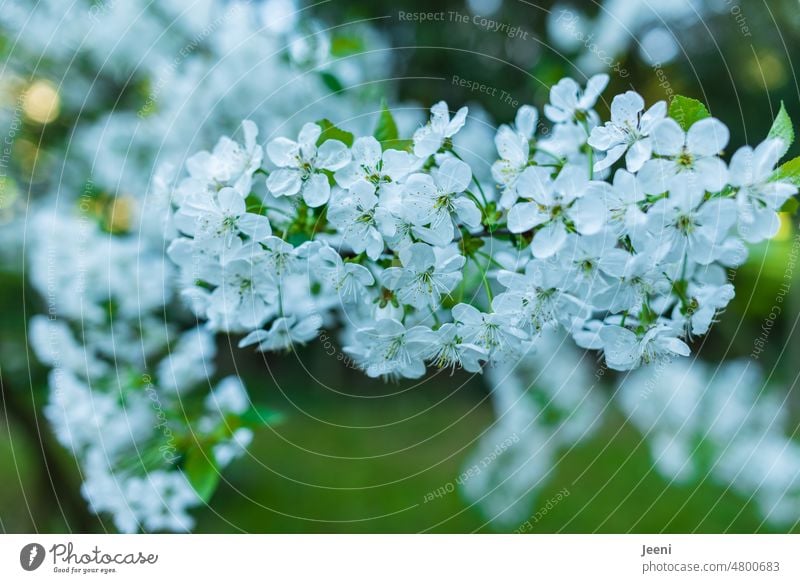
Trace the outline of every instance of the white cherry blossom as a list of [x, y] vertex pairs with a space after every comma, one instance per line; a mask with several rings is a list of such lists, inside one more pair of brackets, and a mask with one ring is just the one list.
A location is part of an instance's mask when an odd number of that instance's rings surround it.
[[237, 259], [224, 265], [218, 285], [210, 295], [207, 311], [207, 317], [218, 330], [246, 330], [261, 326], [275, 311], [278, 294], [278, 284], [272, 277], [263, 277], [249, 260]]
[[664, 274], [661, 266], [668, 247], [664, 245], [658, 247], [653, 247], [636, 254], [620, 249], [609, 250], [599, 261], [599, 268], [613, 280], [606, 290], [598, 293], [594, 302], [598, 307], [617, 313], [639, 311], [649, 296], [666, 294], [670, 290], [671, 284]]
[[345, 347], [346, 351], [355, 357], [370, 377], [392, 377], [419, 378], [425, 373], [424, 355], [433, 337], [431, 330], [423, 326], [416, 326], [407, 329], [402, 323], [393, 319], [383, 319], [376, 322], [371, 326], [357, 331], [355, 335], [358, 344]]
[[194, 241], [198, 246], [218, 252], [222, 250], [237, 250], [241, 245], [240, 232], [254, 241], [261, 241], [272, 234], [270, 222], [265, 216], [247, 212], [244, 196], [236, 189], [231, 187], [224, 187], [215, 195], [207, 196], [203, 194], [188, 199], [176, 216], [176, 224], [185, 233], [194, 237]]
[[352, 147], [352, 162], [336, 172], [335, 177], [337, 184], [343, 188], [348, 189], [354, 184], [360, 181], [366, 181], [374, 185], [375, 190], [380, 193], [385, 186], [394, 186], [416, 169], [420, 162], [408, 152], [392, 149], [382, 150], [380, 143], [372, 136], [356, 138]]
[[505, 313], [484, 313], [469, 304], [460, 303], [453, 307], [453, 319], [458, 326], [462, 337], [466, 342], [478, 346], [488, 354], [490, 362], [508, 362], [519, 356], [525, 349], [523, 342], [528, 340], [528, 336], [521, 330], [513, 325], [513, 317]]
[[710, 192], [719, 192], [727, 182], [727, 166], [718, 156], [726, 146], [729, 140], [729, 129], [716, 118], [708, 118], [697, 121], [685, 132], [674, 119], [668, 118], [657, 123], [652, 129], [651, 136], [653, 153], [660, 157], [649, 161], [642, 167], [639, 177], [647, 194], [659, 194], [672, 189], [676, 177], [694, 182], [699, 187]]
[[189, 158], [185, 164], [191, 177], [218, 186], [227, 186], [234, 187], [241, 192], [249, 192], [254, 171], [259, 168], [263, 159], [263, 150], [256, 142], [258, 131], [256, 124], [249, 120], [241, 122], [245, 140], [244, 146], [227, 137], [221, 137], [212, 152], [202, 151]]
[[500, 159], [492, 164], [492, 177], [503, 187], [509, 189], [513, 188], [518, 177], [530, 162], [530, 143], [535, 132], [538, 121], [538, 111], [532, 106], [523, 105], [517, 112], [514, 127], [504, 124], [499, 127], [495, 139], [495, 145]]
[[618, 169], [614, 175], [613, 184], [597, 183], [596, 187], [598, 195], [603, 197], [607, 211], [607, 226], [619, 236], [629, 235], [635, 244], [641, 239], [647, 223], [647, 214], [641, 209], [646, 199], [646, 195], [636, 175], [624, 169]]
[[584, 235], [596, 234], [602, 227], [605, 220], [605, 208], [602, 197], [584, 193], [590, 185], [585, 169], [569, 166], [563, 169], [555, 179], [551, 178], [550, 168], [535, 166], [524, 171], [517, 185], [517, 192], [522, 201], [515, 204], [510, 210], [508, 216], [509, 230], [514, 233], [521, 233], [537, 228], [531, 246], [532, 254], [539, 259], [551, 256], [560, 250], [566, 241], [569, 227]]
[[785, 145], [781, 139], [771, 139], [763, 142], [754, 149], [748, 146], [744, 146], [735, 152], [731, 159], [729, 170], [730, 175], [729, 184], [736, 189], [736, 201], [739, 207], [738, 224], [739, 232], [746, 241], [754, 243], [770, 238], [776, 234], [780, 226], [777, 212], [788, 198], [798, 193], [797, 187], [786, 182], [773, 180], [774, 169], [782, 156]]
[[267, 153], [270, 159], [278, 168], [270, 173], [267, 179], [267, 187], [274, 196], [291, 196], [300, 194], [307, 205], [313, 208], [318, 207], [326, 203], [330, 197], [331, 188], [328, 177], [323, 171], [337, 171], [349, 163], [351, 155], [346, 145], [339, 140], [329, 139], [316, 146], [323, 130], [318, 124], [308, 123], [303, 126], [296, 141], [281, 137], [271, 141], [267, 147]]
[[[595, 110], [608, 76], [557, 82], [540, 121], [534, 106], [519, 107], [511, 126], [482, 112], [468, 122], [466, 109], [437, 103], [418, 132], [407, 132], [412, 117], [398, 118], [399, 140], [382, 143], [366, 133], [373, 81], [387, 78], [381, 39], [359, 26], [369, 49], [344, 58], [330, 58], [333, 30], [310, 15], [297, 19], [293, 0], [207, 3], [184, 19], [179, 1], [140, 10], [136, 3], [39, 1], [30, 34], [14, 35], [21, 55], [42, 54], [40, 77], [54, 79], [69, 70], [88, 87], [95, 81], [92, 66], [104, 63], [98, 87], [114, 87], [120, 79], [160, 81], [137, 116], [135, 99], [111, 102], [98, 91], [89, 104], [94, 115], [73, 127], [81, 94], [67, 83], [60, 87], [62, 128], [42, 144], [63, 172], [44, 172], [35, 185], [37, 221], [26, 232], [27, 274], [49, 312], [30, 321], [30, 342], [37, 360], [50, 369], [45, 415], [55, 436], [76, 458], [85, 500], [121, 532], [189, 530], [192, 510], [207, 503], [189, 469], [199, 454], [216, 473], [246, 450], [255, 435], [252, 405], [239, 377], [216, 378], [215, 348], [242, 334], [246, 351], [274, 351], [270, 359], [293, 359], [292, 349], [325, 331], [342, 340], [355, 363], [373, 377], [420, 378], [431, 368], [487, 373], [500, 431], [487, 432], [472, 463], [497, 454], [496, 446], [511, 434], [519, 440], [492, 466], [460, 484], [497, 524], [529, 518], [536, 487], [563, 449], [591, 436], [610, 390], [584, 390], [593, 384], [593, 355], [573, 350], [568, 339], [603, 353], [612, 369], [644, 367], [620, 388], [620, 406], [648, 442], [655, 468], [669, 479], [714, 478], [773, 520], [795, 520], [799, 490], [800, 445], [792, 442], [783, 400], [764, 387], [752, 361], [704, 367], [687, 358], [687, 339], [706, 333], [737, 292], [729, 270], [747, 260], [748, 246], [777, 234], [780, 208], [797, 192], [797, 160], [775, 173], [790, 144], [773, 140], [735, 152], [726, 170], [728, 135], [720, 121], [703, 119], [684, 132], [659, 102], [648, 108], [635, 92], [606, 96], [612, 115], [605, 125]], [[190, 38], [199, 43], [180, 66], [160, 71]], [[27, 13], [13, 9], [0, 12], [3, 28], [16, 31]], [[101, 194], [94, 205], [76, 204], [88, 181]], [[770, 135], [792, 136], [784, 112]], [[240, 135], [218, 138], [246, 114]], [[353, 139], [342, 129], [317, 120], [343, 120]], [[212, 4], [235, 8], [222, 15]], [[329, 91], [335, 79], [347, 90]], [[270, 136], [265, 151], [257, 136]]]
[[537, 261], [531, 261], [526, 266], [524, 274], [503, 271], [498, 274], [498, 282], [508, 290], [495, 297], [493, 306], [496, 311], [509, 317], [514, 325], [532, 334], [537, 334], [544, 329], [562, 324], [571, 328], [576, 321], [584, 321], [592, 314], [589, 305], [571, 293], [558, 287], [564, 282], [560, 274], [553, 272], [547, 265]]
[[598, 74], [588, 80], [585, 89], [581, 89], [580, 85], [574, 80], [570, 78], [564, 78], [551, 88], [550, 95], [550, 103], [544, 106], [544, 113], [552, 122], [561, 123], [572, 121], [581, 121], [587, 119], [599, 97], [609, 82], [609, 76], [605, 74]]
[[736, 220], [737, 214], [735, 201], [719, 198], [704, 201], [704, 192], [688, 182], [683, 180], [672, 184], [675, 188], [669, 198], [663, 198], [654, 203], [648, 212], [648, 230], [655, 243], [667, 245], [669, 251], [664, 258], [668, 260], [678, 260], [685, 254], [689, 260], [703, 264], [709, 264], [717, 258], [720, 252], [719, 246]]
[[388, 211], [379, 207], [374, 185], [366, 180], [360, 180], [351, 184], [348, 191], [344, 191], [332, 201], [328, 211], [328, 220], [341, 231], [343, 239], [356, 253], [366, 252], [371, 259], [378, 259], [384, 248], [384, 241], [378, 226], [388, 219]]
[[431, 108], [431, 117], [427, 124], [416, 131], [413, 136], [414, 148], [414, 154], [419, 158], [424, 159], [438, 152], [447, 140], [452, 138], [465, 124], [468, 112], [468, 107], [461, 107], [451, 119], [448, 107], [444, 101], [440, 101]]
[[450, 158], [429, 174], [415, 174], [409, 177], [405, 186], [406, 199], [412, 220], [416, 226], [427, 226], [428, 230], [419, 232], [422, 239], [432, 244], [442, 246], [452, 241], [455, 233], [454, 225], [460, 223], [472, 228], [479, 227], [481, 219], [481, 213], [474, 201], [461, 194], [466, 190], [472, 179], [472, 172], [469, 166], [462, 161]]
[[651, 363], [663, 358], [671, 358], [675, 356], [689, 356], [690, 348], [679, 337], [680, 331], [666, 323], [659, 323], [654, 325], [643, 334], [639, 335], [626, 328], [612, 325], [601, 328], [598, 333], [609, 368], [622, 371], [634, 369], [643, 363]]
[[692, 335], [702, 335], [707, 333], [717, 313], [726, 307], [733, 298], [735, 294], [733, 285], [727, 283], [722, 285], [704, 284], [693, 284], [687, 289], [688, 305], [684, 306], [680, 304], [676, 305], [673, 315], [674, 320], [679, 321], [684, 318], [687, 320], [687, 327]]
[[327, 282], [335, 292], [340, 300], [344, 302], [355, 302], [365, 293], [366, 289], [373, 285], [375, 280], [371, 272], [365, 267], [357, 263], [344, 261], [339, 253], [328, 245], [323, 245], [314, 253], [311, 263], [317, 277]]
[[317, 335], [322, 324], [322, 317], [318, 314], [310, 314], [301, 318], [294, 315], [279, 317], [272, 322], [269, 330], [255, 330], [240, 341], [239, 348], [257, 344], [260, 351], [275, 351], [288, 349], [297, 344], [305, 344]]
[[454, 371], [459, 368], [471, 373], [479, 373], [482, 368], [482, 362], [488, 359], [487, 351], [474, 344], [464, 342], [458, 326], [451, 323], [445, 323], [435, 332], [436, 338], [430, 344], [430, 353], [425, 356], [433, 365], [441, 369], [449, 368]]
[[637, 92], [629, 91], [614, 98], [611, 105], [611, 120], [593, 129], [587, 143], [597, 150], [606, 153], [605, 157], [594, 164], [594, 171], [600, 172], [610, 167], [625, 154], [626, 170], [637, 173], [652, 154], [652, 144], [650, 135], [656, 123], [665, 118], [667, 110], [665, 101], [658, 102], [645, 111], [644, 99]]
[[389, 267], [382, 275], [381, 281], [386, 288], [393, 291], [402, 303], [418, 308], [429, 306], [433, 311], [437, 309], [443, 296], [448, 295], [462, 278], [461, 270], [466, 260], [462, 255], [449, 255], [441, 253], [437, 256], [432, 247], [424, 243], [415, 243], [399, 251], [399, 257], [403, 267]]

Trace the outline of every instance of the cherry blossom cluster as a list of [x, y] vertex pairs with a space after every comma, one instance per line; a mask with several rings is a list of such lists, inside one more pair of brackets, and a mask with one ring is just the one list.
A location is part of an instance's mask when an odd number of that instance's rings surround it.
[[57, 439], [81, 463], [82, 493], [94, 513], [111, 515], [117, 531], [188, 531], [195, 523], [189, 511], [207, 501], [223, 468], [246, 451], [256, 426], [269, 421], [269, 416], [252, 405], [240, 378], [231, 376], [216, 380], [216, 344], [210, 330], [189, 326], [188, 314], [175, 313], [169, 323], [157, 318], [171, 301], [173, 268], [165, 262], [157, 245], [132, 235], [112, 235], [81, 219], [42, 213], [35, 221], [36, 229], [49, 235], [36, 240], [30, 257], [34, 284], [50, 303], [49, 315], [37, 315], [30, 321], [30, 343], [40, 361], [52, 368], [47, 378], [51, 395], [43, 411]]
[[[35, 165], [40, 175], [12, 166], [7, 182], [30, 194], [12, 222], [3, 226], [3, 256], [26, 255], [26, 273], [47, 311], [30, 319], [28, 340], [39, 361], [50, 369], [44, 414], [56, 439], [73, 455], [82, 481], [81, 491], [91, 510], [123, 532], [191, 530], [195, 522], [190, 511], [208, 502], [227, 465], [245, 452], [257, 428], [276, 421], [276, 415], [251, 402], [242, 380], [217, 368], [215, 335], [175, 301], [175, 268], [163, 252], [168, 204], [161, 185], [171, 178], [170, 164], [184, 159], [192, 137], [202, 143], [236, 126], [244, 115], [252, 115], [263, 131], [294, 127], [297, 100], [306, 100], [308, 116], [353, 117], [367, 97], [365, 79], [387, 77], [390, 60], [382, 39], [362, 23], [333, 29], [299, 9], [293, 0], [208, 0], [186, 19], [186, 7], [179, 4], [42, 0], [32, 7], [12, 6], [0, 13], [0, 35], [18, 38], [7, 62], [14, 89], [40, 80], [52, 87], [60, 102], [59, 125], [69, 129], [66, 142], [47, 133]], [[0, 105], [0, 128], [19, 118], [15, 99]], [[129, 87], [140, 87], [134, 99], [119, 101], [120, 92]], [[279, 90], [264, 95], [264, 78]], [[352, 51], [353, 41], [371, 50]]]
[[355, 136], [325, 120], [305, 124], [295, 138], [278, 137], [261, 146], [255, 124], [244, 121], [242, 144], [223, 137], [211, 152], [200, 152], [187, 161], [188, 175], [173, 188], [175, 238], [168, 252], [181, 271], [181, 293], [212, 330], [243, 333], [240, 345], [273, 352], [311, 341], [324, 328], [340, 326], [344, 349], [369, 376], [420, 378], [430, 366], [479, 372], [484, 365], [515, 362], [535, 347], [542, 330], [564, 328], [580, 346], [603, 351], [608, 368], [625, 371], [663, 356], [688, 355], [690, 337], [704, 334], [735, 294], [725, 270], [740, 265], [748, 255], [745, 244], [768, 239], [779, 230], [779, 209], [798, 189], [776, 167], [794, 137], [790, 125], [779, 116], [769, 137], [755, 148], [741, 147], [726, 164], [721, 156], [729, 141], [729, 130], [697, 101], [681, 98], [646, 107], [642, 98], [632, 90], [613, 98], [605, 124], [594, 108], [609, 79], [597, 74], [583, 87], [567, 77], [553, 87], [541, 121], [536, 107], [521, 106], [512, 125], [501, 125], [494, 138], [499, 158], [491, 166], [492, 181], [482, 180], [454, 145], [453, 138], [467, 123], [467, 107], [452, 113], [443, 101], [432, 107], [429, 120], [408, 139], [401, 139], [389, 109], [383, 110], [373, 136]]
[[753, 503], [766, 522], [781, 527], [792, 526], [797, 519], [797, 505], [800, 498], [800, 445], [792, 436], [794, 426], [788, 413], [786, 395], [776, 391], [759, 366], [745, 359], [729, 360], [718, 365], [682, 359], [660, 362], [653, 366], [643, 367], [621, 381], [616, 389], [623, 415], [645, 436], [655, 470], [671, 481], [684, 484], [700, 480], [719, 483]]

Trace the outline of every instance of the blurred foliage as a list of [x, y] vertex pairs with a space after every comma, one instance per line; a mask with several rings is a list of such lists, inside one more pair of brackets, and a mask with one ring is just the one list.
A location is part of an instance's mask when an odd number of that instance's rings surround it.
[[[441, 0], [433, 4], [424, 0], [378, 1], [352, 3], [334, 2], [315, 5], [314, 11], [336, 23], [367, 19], [390, 38], [400, 99], [429, 105], [443, 98], [453, 105], [471, 102], [479, 103], [498, 123], [512, 120], [516, 107], [499, 97], [502, 91], [523, 103], [544, 104], [551, 86], [567, 74], [583, 80], [587, 74], [573, 66], [580, 52], [560, 52], [547, 37], [547, 17], [552, 11], [575, 10], [593, 19], [601, 10], [600, 2], [502, 0], [496, 13], [473, 12], [463, 0]], [[765, 137], [783, 99], [792, 118], [800, 119], [797, 78], [792, 65], [800, 56], [800, 13], [794, 0], [746, 2], [740, 8], [751, 36], [744, 36], [738, 20], [724, 2], [709, 0], [708, 4], [722, 7], [687, 26], [683, 21], [666, 25], [684, 53], [657, 68], [643, 61], [638, 54], [639, 38], [630, 39], [630, 50], [613, 57], [628, 74], [624, 77], [611, 71], [611, 84], [605, 94], [606, 101], [597, 108], [603, 116], [613, 95], [632, 88], [641, 93], [648, 103], [668, 98], [670, 94], [691, 96], [707, 104], [711, 114], [725, 121], [732, 131], [732, 147], [755, 142]], [[494, 95], [471, 91], [452, 83], [453, 75], [499, 89]], [[522, 30], [513, 38], [472, 21], [474, 15]], [[399, 14], [431, 12], [445, 12], [446, 21], [412, 22]], [[450, 11], [467, 18], [467, 22], [451, 21]]]

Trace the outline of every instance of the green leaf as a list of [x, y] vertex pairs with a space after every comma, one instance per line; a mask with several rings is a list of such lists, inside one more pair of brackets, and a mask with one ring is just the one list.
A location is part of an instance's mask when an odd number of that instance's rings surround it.
[[782, 180], [787, 181], [797, 186], [800, 186], [800, 156], [786, 162], [777, 169], [772, 175], [771, 180]]
[[375, 129], [372, 135], [386, 148], [386, 143], [395, 142], [399, 140], [398, 128], [384, 98], [382, 102], [382, 109]]
[[253, 405], [239, 416], [243, 424], [247, 426], [254, 427], [269, 425], [272, 425], [280, 422], [283, 418], [282, 414], [280, 413], [259, 405]]
[[245, 200], [246, 206], [246, 211], [250, 213], [266, 215], [266, 209], [260, 197], [253, 193], [250, 193]]
[[792, 216], [796, 214], [800, 204], [796, 196], [793, 196], [785, 201], [780, 210], [780, 212], [787, 213]]
[[187, 453], [183, 466], [184, 473], [192, 486], [200, 498], [205, 502], [209, 502], [218, 485], [220, 478], [220, 470], [216, 463], [212, 452], [206, 452], [198, 447], [192, 447]]
[[365, 44], [362, 38], [355, 36], [334, 36], [331, 41], [330, 51], [332, 56], [339, 58], [361, 53], [366, 49]]
[[413, 150], [413, 139], [396, 139], [394, 140], [386, 140], [381, 142], [383, 150], [389, 149], [400, 150], [410, 152]]
[[781, 158], [786, 153], [794, 141], [795, 135], [792, 121], [782, 100], [780, 109], [776, 117], [768, 134], [768, 139], [773, 138], [779, 138], [783, 140], [784, 146], [781, 150]]
[[338, 140], [344, 143], [346, 146], [351, 147], [354, 140], [353, 134], [337, 127], [329, 119], [321, 119], [315, 123], [321, 127], [322, 132], [317, 142], [317, 146], [330, 139]]
[[336, 93], [343, 91], [344, 87], [336, 76], [329, 72], [321, 72], [320, 75], [323, 82], [328, 89], [333, 92]]
[[680, 126], [686, 131], [696, 122], [711, 116], [703, 103], [695, 99], [678, 95], [674, 97], [669, 106], [669, 117], [677, 121]]
[[463, 236], [459, 245], [459, 247], [463, 255], [467, 257], [472, 257], [479, 249], [483, 247], [485, 243], [484, 239], [477, 237], [473, 237], [466, 231], [462, 231]]

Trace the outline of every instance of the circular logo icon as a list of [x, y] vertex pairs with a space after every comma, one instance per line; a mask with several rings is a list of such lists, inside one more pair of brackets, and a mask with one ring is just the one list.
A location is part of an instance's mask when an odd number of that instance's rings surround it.
[[27, 571], [32, 571], [40, 567], [44, 560], [46, 552], [43, 546], [37, 543], [30, 543], [23, 547], [20, 553], [20, 563], [23, 569]]

